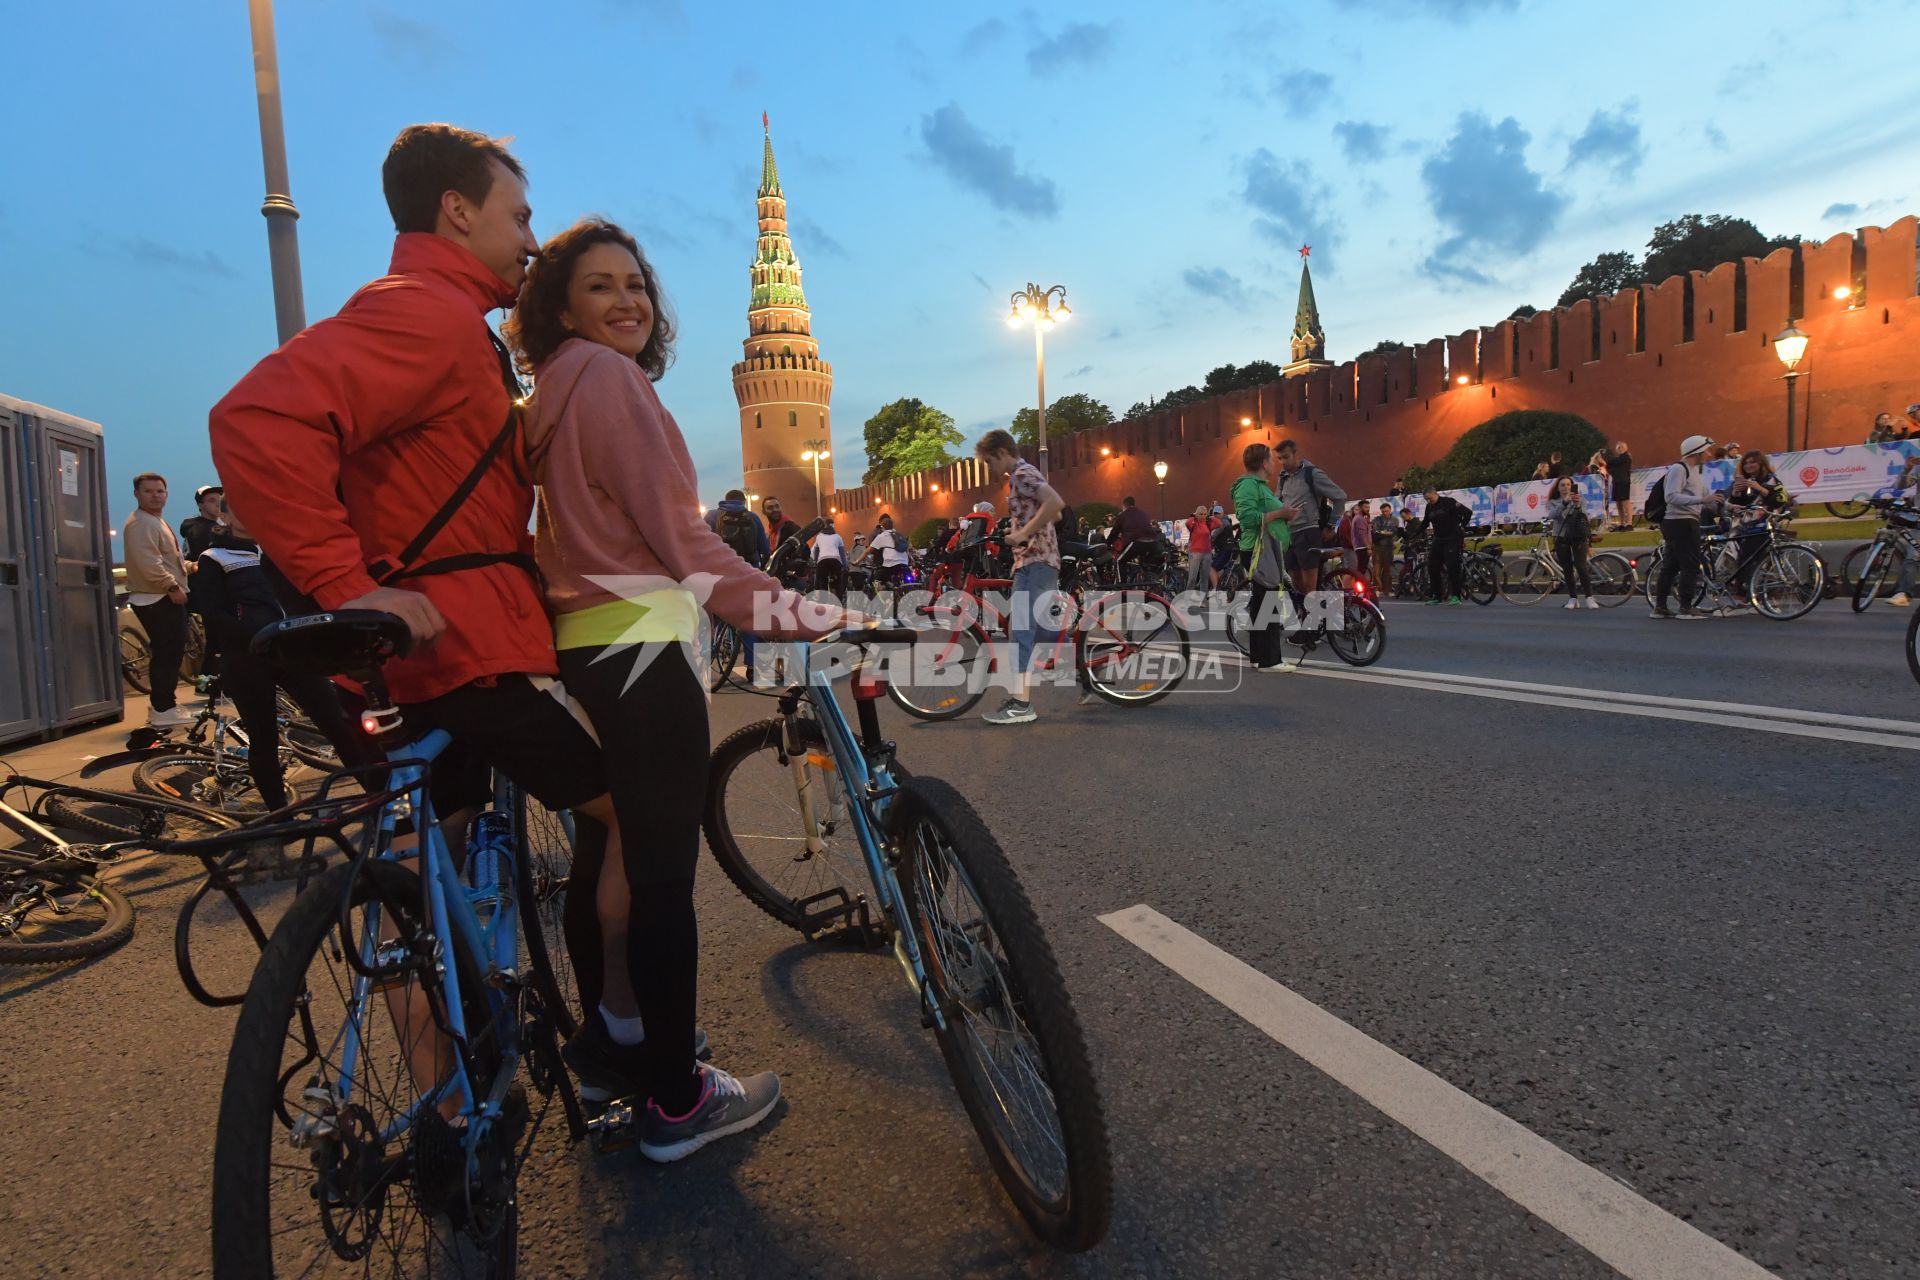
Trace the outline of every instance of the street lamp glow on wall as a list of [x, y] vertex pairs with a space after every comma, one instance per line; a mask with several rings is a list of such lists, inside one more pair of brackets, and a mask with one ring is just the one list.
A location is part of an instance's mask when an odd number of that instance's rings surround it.
[[1163, 521], [1166, 517], [1165, 482], [1169, 469], [1167, 462], [1163, 460], [1158, 460], [1153, 465], [1152, 469], [1159, 487], [1159, 518]]
[[822, 499], [820, 487], [820, 462], [830, 459], [831, 455], [826, 447], [826, 442], [822, 440], [811, 440], [806, 442], [807, 447], [800, 456], [802, 461], [812, 463], [814, 484], [816, 499], [816, 518], [822, 514]]
[[[1010, 297], [1010, 309], [1006, 320], [1010, 327], [1017, 328], [1023, 323], [1033, 325], [1036, 339], [1036, 367], [1038, 390], [1037, 424], [1038, 466], [1043, 476], [1048, 473], [1048, 441], [1045, 416], [1046, 410], [1044, 383], [1044, 336], [1047, 330], [1070, 319], [1073, 313], [1067, 304], [1064, 286], [1056, 284], [1044, 290], [1030, 281], [1022, 291], [1016, 291]], [[1057, 296], [1057, 305], [1052, 301]]]

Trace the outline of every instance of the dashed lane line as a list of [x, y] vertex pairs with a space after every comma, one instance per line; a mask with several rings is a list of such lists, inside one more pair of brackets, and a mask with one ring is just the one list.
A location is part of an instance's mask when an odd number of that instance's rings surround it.
[[1099, 917], [1102, 923], [1528, 1211], [1631, 1280], [1763, 1280], [1773, 1274], [1372, 1038], [1144, 904]]

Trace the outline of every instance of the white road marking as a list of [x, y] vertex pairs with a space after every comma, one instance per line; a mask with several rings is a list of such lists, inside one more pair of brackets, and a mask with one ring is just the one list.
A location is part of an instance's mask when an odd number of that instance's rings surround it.
[[1350, 668], [1328, 664], [1302, 665], [1294, 674], [1605, 713], [1682, 721], [1863, 745], [1920, 751], [1920, 722], [1905, 721], [1757, 705], [1711, 701], [1394, 668]]
[[1632, 1280], [1758, 1280], [1773, 1274], [1540, 1137], [1147, 906], [1139, 905], [1100, 917], [1101, 922], [1485, 1182]]

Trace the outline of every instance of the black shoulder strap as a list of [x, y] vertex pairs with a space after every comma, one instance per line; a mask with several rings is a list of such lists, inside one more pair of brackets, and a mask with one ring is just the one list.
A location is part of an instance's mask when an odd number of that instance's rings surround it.
[[497, 354], [503, 384], [509, 399], [506, 419], [486, 450], [441, 507], [395, 558], [378, 560], [368, 567], [377, 584], [384, 586], [408, 577], [428, 576], [504, 563], [517, 564], [538, 575], [531, 558], [523, 553], [469, 553], [443, 558], [415, 567], [414, 562], [469, 498], [513, 438], [521, 422], [523, 390], [514, 371], [511, 354], [489, 325], [483, 327]]

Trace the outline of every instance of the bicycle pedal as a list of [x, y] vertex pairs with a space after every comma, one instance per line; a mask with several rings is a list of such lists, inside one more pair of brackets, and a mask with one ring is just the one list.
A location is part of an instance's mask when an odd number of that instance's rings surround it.
[[602, 1105], [598, 1113], [589, 1116], [585, 1123], [587, 1135], [596, 1154], [610, 1154], [628, 1148], [638, 1143], [640, 1113], [630, 1100], [614, 1100]]

